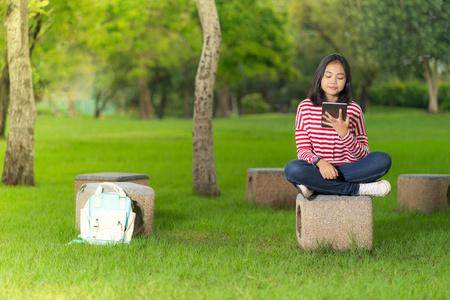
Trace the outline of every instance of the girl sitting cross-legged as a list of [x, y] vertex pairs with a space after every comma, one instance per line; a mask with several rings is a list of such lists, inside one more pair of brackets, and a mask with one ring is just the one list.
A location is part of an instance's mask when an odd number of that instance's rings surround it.
[[[387, 180], [378, 180], [387, 173], [391, 165], [391, 157], [385, 152], [370, 152], [363, 113], [359, 105], [351, 99], [351, 71], [348, 62], [342, 55], [336, 53], [327, 56], [320, 63], [316, 71], [307, 99], [301, 102], [298, 107], [295, 126], [295, 136], [298, 158], [287, 163], [285, 167], [285, 177], [299, 189], [305, 198], [309, 198], [313, 193], [341, 195], [363, 195], [379, 197], [385, 197], [392, 188]], [[326, 112], [322, 119], [322, 105], [326, 102], [347, 103], [346, 118], [341, 108], [337, 119]], [[329, 127], [322, 127], [322, 122]]]

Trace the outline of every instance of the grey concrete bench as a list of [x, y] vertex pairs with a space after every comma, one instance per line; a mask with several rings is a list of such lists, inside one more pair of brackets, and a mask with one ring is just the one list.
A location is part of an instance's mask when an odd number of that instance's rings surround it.
[[403, 211], [417, 211], [425, 213], [429, 213], [440, 210], [448, 210], [450, 205], [450, 174], [403, 174], [398, 177], [397, 206], [398, 210]]
[[[86, 192], [83, 196], [81, 200], [77, 200], [80, 195], [78, 193], [83, 185], [91, 183], [95, 183], [95, 186], [102, 182], [124, 183], [127, 182], [149, 187], [149, 176], [145, 174], [135, 173], [113, 172], [102, 172], [100, 173], [96, 173], [80, 174], [75, 177], [75, 197], [76, 229], [79, 231], [80, 210], [90, 196], [90, 194], [85, 200]], [[144, 208], [151, 209], [146, 215], [147, 218], [151, 218], [151, 224], [153, 224], [154, 196], [154, 192], [152, 188], [146, 189], [138, 190], [136, 194], [142, 204], [138, 203], [135, 206], [136, 210], [140, 209], [143, 210]], [[149, 232], [148, 226], [150, 219], [148, 219], [144, 227], [143, 226], [142, 232], [148, 235], [151, 233], [151, 228]], [[149, 195], [153, 194], [153, 199], [148, 199], [143, 196], [147, 191]], [[140, 233], [138, 223], [134, 224], [138, 229], [135, 233]], [[136, 215], [136, 221], [139, 222], [140, 216]], [[153, 208], [152, 209], [150, 204], [153, 200]], [[130, 196], [131, 200], [137, 201]], [[92, 195], [95, 191], [95, 188], [92, 192]], [[133, 189], [136, 190], [137, 186]], [[143, 216], [141, 219], [144, 220]]]
[[[155, 201], [155, 195], [154, 190], [150, 187], [130, 182], [116, 182], [115, 184], [121, 187], [132, 201], [133, 203], [133, 210], [136, 214], [135, 225], [133, 235], [140, 234], [144, 234], [147, 236], [151, 235], [153, 228]], [[79, 232], [80, 229], [80, 210], [94, 193], [99, 184], [100, 183], [86, 183], [81, 186], [77, 193], [76, 200], [76, 227]], [[113, 190], [108, 187], [104, 187], [104, 192], [110, 192]]]
[[348, 196], [326, 195], [317, 195], [310, 198], [306, 199], [299, 193], [296, 199], [296, 225], [297, 241], [300, 246], [305, 249], [316, 249], [322, 246], [330, 246], [334, 249], [341, 251], [351, 249], [352, 247], [363, 248], [370, 250], [373, 248], [373, 202], [371, 197], [367, 196]]
[[258, 206], [264, 206], [278, 208], [295, 208], [295, 201], [298, 191], [285, 177], [283, 168], [250, 168], [247, 170], [246, 193], [246, 199], [247, 203], [255, 204]]
[[75, 196], [81, 186], [86, 183], [99, 182], [132, 182], [138, 184], [149, 186], [149, 176], [145, 174], [134, 173], [114, 172], [105, 172], [101, 173], [78, 174], [75, 178]]

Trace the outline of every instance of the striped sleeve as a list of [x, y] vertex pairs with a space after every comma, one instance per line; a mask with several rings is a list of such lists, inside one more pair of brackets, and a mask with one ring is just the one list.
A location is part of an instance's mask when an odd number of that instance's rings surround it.
[[295, 136], [297, 151], [297, 157], [302, 160], [308, 161], [311, 165], [316, 156], [312, 152], [312, 147], [311, 143], [310, 138], [307, 132], [308, 120], [308, 110], [304, 108], [306, 106], [304, 102], [299, 104], [297, 111], [295, 130]]
[[368, 155], [370, 151], [365, 126], [365, 122], [363, 114], [361, 108], [357, 104], [353, 102], [348, 109], [351, 115], [350, 125], [348, 133], [342, 140], [347, 149], [351, 152], [352, 156], [358, 160], [363, 158]]

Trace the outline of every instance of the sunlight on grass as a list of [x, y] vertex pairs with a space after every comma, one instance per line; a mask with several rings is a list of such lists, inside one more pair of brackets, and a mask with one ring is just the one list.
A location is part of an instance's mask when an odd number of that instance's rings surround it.
[[[245, 203], [246, 168], [263, 167], [283, 167], [287, 161], [295, 158], [294, 115], [277, 115], [253, 116], [214, 121], [214, 147], [219, 185], [222, 193], [220, 197], [195, 197], [192, 192], [192, 120], [143, 121], [122, 117], [108, 117], [101, 121], [86, 117], [74, 118], [39, 116], [36, 123], [35, 156], [36, 187], [14, 187], [0, 186], [0, 221], [3, 229], [0, 233], [0, 295], [7, 299], [130, 299], [229, 299], [330, 299], [334, 298], [355, 299], [442, 299], [449, 298], [450, 258], [447, 251], [450, 240], [450, 220], [448, 211], [426, 215], [412, 212], [400, 213], [396, 211], [397, 179], [401, 173], [450, 173], [450, 114], [429, 115], [417, 110], [385, 110], [374, 108], [366, 114], [367, 130], [372, 151], [385, 151], [391, 154], [393, 161], [392, 170], [385, 176], [392, 184], [392, 193], [384, 198], [374, 198], [374, 250], [370, 252], [358, 249], [341, 253], [327, 249], [304, 251], [297, 247], [294, 211], [255, 207]], [[154, 233], [150, 238], [135, 237], [129, 246], [66, 245], [78, 235], [75, 229], [74, 179], [77, 174], [107, 171], [146, 173], [156, 194]], [[6, 141], [0, 141], [0, 153], [5, 153]]]

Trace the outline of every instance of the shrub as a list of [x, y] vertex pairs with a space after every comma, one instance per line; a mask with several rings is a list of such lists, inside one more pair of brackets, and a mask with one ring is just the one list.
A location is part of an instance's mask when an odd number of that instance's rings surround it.
[[270, 111], [270, 105], [265, 102], [261, 94], [259, 93], [252, 93], [244, 96], [241, 101], [242, 109], [243, 114], [253, 114], [266, 113]]
[[441, 82], [439, 86], [438, 98], [439, 110], [444, 111], [450, 111], [450, 82]]
[[[372, 105], [407, 107], [412, 107], [424, 109], [428, 108], [429, 97], [428, 90], [428, 85], [424, 83], [416, 81], [403, 82], [397, 81], [386, 83], [374, 86], [370, 89], [369, 100]], [[450, 111], [450, 83], [446, 82], [441, 82], [439, 88], [438, 101], [440, 111]]]
[[290, 100], [289, 111], [291, 113], [296, 113], [299, 105], [302, 100], [301, 100], [294, 98]]
[[404, 83], [405, 88], [404, 101], [398, 106], [406, 106], [419, 108], [423, 108], [427, 109], [429, 100], [428, 85], [415, 81], [409, 82]]

